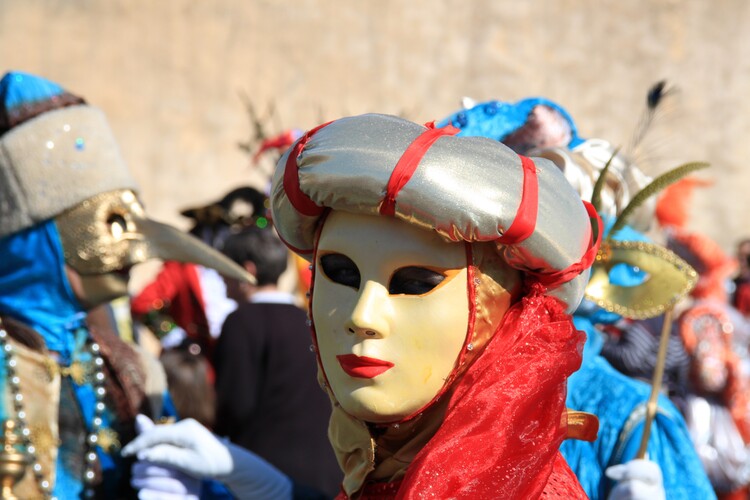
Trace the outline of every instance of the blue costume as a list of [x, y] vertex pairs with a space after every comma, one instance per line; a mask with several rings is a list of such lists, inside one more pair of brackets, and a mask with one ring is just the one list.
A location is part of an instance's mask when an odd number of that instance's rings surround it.
[[[44, 340], [47, 349], [56, 353], [56, 362], [61, 366], [69, 368], [74, 361], [83, 365], [92, 362], [91, 339], [85, 322], [86, 314], [74, 296], [64, 272], [62, 247], [54, 222], [48, 222], [0, 239], [0, 312], [3, 317], [15, 319], [37, 332]], [[67, 408], [59, 413], [74, 412], [80, 417], [81, 431], [88, 434], [127, 435], [126, 425], [115, 412], [113, 403], [107, 398], [103, 399], [105, 407], [98, 425], [93, 422], [97, 400], [95, 380], [86, 380], [79, 384], [69, 376], [60, 381], [59, 406]], [[55, 477], [52, 495], [59, 498], [79, 498], [85, 490], [84, 476], [81, 472], [85, 457], [76, 457], [83, 449], [75, 439], [69, 439], [71, 429], [60, 428], [60, 442], [54, 467]], [[114, 498], [122, 493], [118, 490], [124, 469], [117, 445], [109, 447], [96, 446], [95, 450], [100, 467], [101, 483], [96, 490], [98, 495]], [[0, 353], [0, 387], [9, 387], [8, 357], [3, 349]], [[17, 411], [6, 403], [7, 398], [0, 398], [0, 419], [16, 418]], [[32, 432], [30, 441], [37, 444], [37, 454], [45, 453]], [[41, 396], [33, 391], [27, 398]], [[30, 427], [38, 432], [39, 425]], [[50, 408], [50, 412], [57, 413], [56, 409]], [[49, 395], [56, 400], [56, 394]]]
[[[103, 113], [54, 83], [29, 74], [8, 72], [0, 81], [0, 420], [6, 423], [7, 436], [17, 435], [17, 450], [27, 455], [29, 463], [12, 488], [19, 498], [126, 498], [135, 495], [129, 483], [130, 468], [120, 456], [120, 446], [135, 437], [135, 417], [139, 413], [161, 418], [167, 388], [147, 378], [160, 369], [156, 361], [124, 343], [107, 323], [89, 327], [93, 309], [127, 293], [128, 272], [133, 265], [153, 257], [199, 263], [244, 280], [245, 273], [226, 258], [182, 232], [147, 218], [137, 197], [135, 183], [122, 158]], [[160, 484], [188, 484], [177, 477], [155, 477], [143, 472], [139, 488], [154, 494]]]
[[[650, 386], [621, 374], [599, 354], [603, 343], [602, 334], [596, 328], [596, 323], [612, 323], [619, 319], [618, 315], [604, 311], [586, 300], [574, 315], [575, 325], [588, 335], [581, 368], [568, 379], [567, 404], [569, 408], [594, 414], [599, 418], [600, 426], [598, 437], [594, 442], [566, 440], [560, 450], [591, 499], [606, 499], [614, 484], [605, 474], [607, 467], [628, 462], [635, 458], [640, 444], [645, 416], [645, 405], [650, 393]], [[656, 417], [652, 426], [648, 447], [648, 459], [657, 463], [662, 471], [667, 499], [711, 499], [715, 495], [692, 444], [683, 418], [675, 406], [665, 397], [661, 396]], [[555, 146], [573, 150], [586, 142], [578, 136], [577, 129], [570, 115], [557, 104], [542, 98], [523, 99], [515, 104], [491, 101], [457, 112], [440, 122], [438, 126], [453, 125], [461, 130], [458, 135], [486, 137], [502, 141], [526, 125], [532, 110], [541, 104], [557, 112], [562, 123], [566, 122], [569, 130], [565, 143]], [[617, 265], [610, 274], [610, 280], [621, 285], [641, 281], [643, 277], [623, 265]], [[630, 240], [645, 240], [639, 233], [630, 230], [620, 232], [617, 239]]]
[[[150, 406], [144, 388], [147, 373], [142, 357], [107, 328], [89, 329], [86, 311], [75, 295], [66, 270], [66, 255], [55, 215], [98, 192], [132, 187], [129, 177], [112, 158], [112, 145], [97, 112], [58, 85], [33, 75], [16, 72], [6, 74], [0, 81], [0, 141], [4, 153], [0, 159], [0, 349], [0, 421], [14, 423], [20, 442], [17, 448], [29, 457], [25, 473], [14, 486], [14, 492], [22, 498], [121, 498], [132, 494], [127, 479], [129, 471], [119, 453], [120, 445], [135, 436], [134, 417], [138, 411], [147, 412]], [[107, 167], [106, 180], [97, 180], [97, 171]], [[152, 403], [159, 404], [159, 392]]]
[[[578, 478], [589, 497], [593, 499], [605, 499], [614, 484], [603, 474], [607, 467], [634, 459], [640, 444], [645, 416], [645, 405], [650, 393], [650, 386], [621, 374], [599, 354], [603, 340], [594, 323], [599, 321], [596, 312], [588, 315], [581, 307], [573, 317], [576, 327], [588, 334], [581, 368], [568, 379], [567, 407], [596, 414], [601, 424], [597, 439], [591, 443], [575, 440], [566, 440], [561, 447], [561, 452]], [[704, 499], [715, 498], [715, 494], [692, 445], [683, 417], [667, 397], [660, 396], [657, 414], [652, 426], [647, 451], [648, 459], [659, 464], [663, 474], [665, 490], [669, 499]]]

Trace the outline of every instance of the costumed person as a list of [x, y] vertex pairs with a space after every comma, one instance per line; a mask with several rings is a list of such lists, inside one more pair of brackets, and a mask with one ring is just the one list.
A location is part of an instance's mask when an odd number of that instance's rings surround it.
[[667, 235], [667, 246], [693, 266], [699, 273], [698, 283], [691, 293], [691, 301], [681, 314], [677, 323], [677, 330], [690, 357], [688, 390], [684, 410], [689, 429], [697, 450], [720, 499], [747, 499], [750, 482], [750, 380], [747, 346], [750, 339], [750, 325], [745, 317], [730, 304], [728, 289], [737, 267], [737, 261], [725, 253], [717, 243], [701, 233], [687, 229], [690, 200], [694, 187], [709, 184], [699, 179], [688, 178], [666, 190], [657, 207], [657, 219]]
[[[494, 140], [454, 137], [456, 129], [418, 125], [396, 117], [372, 114], [340, 119], [307, 132], [280, 160], [273, 180], [272, 201], [274, 225], [289, 248], [312, 261], [313, 277], [310, 314], [320, 379], [334, 406], [328, 434], [344, 474], [340, 498], [585, 498], [585, 494], [558, 451], [561, 442], [570, 435], [594, 439], [594, 416], [566, 412], [565, 379], [578, 368], [583, 335], [576, 331], [568, 313], [579, 304], [598, 245], [598, 220], [549, 160], [521, 157]], [[238, 487], [273, 484], [278, 498], [289, 498], [292, 485], [231, 464], [259, 460], [221, 443], [206, 432], [198, 434], [195, 422], [154, 429], [127, 446], [123, 452], [190, 472], [217, 475], [239, 496]]]
[[[148, 219], [138, 199], [135, 185], [102, 112], [54, 83], [33, 75], [12, 71], [0, 80], [0, 291], [0, 420], [5, 422], [6, 445], [2, 457], [20, 453], [27, 466], [11, 478], [6, 467], [2, 469], [3, 495], [12, 492], [19, 498], [129, 498], [134, 494], [129, 485], [129, 468], [124, 466], [118, 449], [135, 435], [135, 415], [140, 412], [159, 417], [165, 385], [154, 385], [159, 366], [103, 328], [86, 326], [86, 311], [127, 293], [129, 270], [134, 265], [152, 257], [190, 260], [242, 278], [246, 273], [229, 260], [173, 228]], [[154, 468], [140, 474], [141, 498], [153, 497], [152, 485], [157, 484], [187, 495], [194, 480], [187, 481], [174, 474], [153, 476]]]
[[[596, 414], [600, 421], [599, 437], [593, 442], [566, 440], [560, 449], [591, 499], [620, 498], [712, 498], [713, 492], [694, 450], [681, 413], [666, 397], [660, 397], [647, 448], [648, 462], [636, 458], [644, 428], [646, 402], [649, 398], [650, 386], [617, 372], [600, 354], [605, 337], [600, 327], [613, 324], [634, 310], [615, 303], [631, 294], [616, 288], [643, 284], [645, 273], [635, 271], [628, 252], [617, 250], [614, 257], [623, 259], [622, 264], [616, 266], [603, 252], [598, 263], [615, 269], [600, 273], [597, 296], [606, 290], [609, 309], [617, 309], [618, 313], [610, 312], [585, 299], [574, 315], [575, 326], [587, 334], [582, 367], [568, 379], [567, 406]], [[495, 101], [479, 103], [450, 115], [440, 123], [461, 128], [458, 135], [488, 137], [505, 143], [521, 154], [544, 157], [554, 162], [583, 199], [596, 201], [597, 208], [608, 223], [604, 234], [609, 236], [615, 217], [624, 211], [630, 202], [651, 180], [605, 140], [580, 138], [575, 123], [564, 108], [546, 98], [530, 98], [514, 103]], [[631, 211], [624, 229], [614, 239], [645, 240], [638, 230], [645, 231], [652, 220], [656, 200], [652, 198]], [[654, 256], [642, 255], [640, 265], [649, 265], [649, 272], [673, 277], [678, 285], [684, 280], [669, 261], [659, 262]], [[659, 286], [665, 286], [664, 279], [654, 282], [632, 295], [649, 297], [652, 306], [672, 304], [677, 294], [659, 296]], [[597, 187], [601, 172], [608, 163], [607, 172]], [[657, 248], [651, 253], [665, 255], [670, 253]], [[620, 245], [609, 242], [608, 247]], [[637, 247], [637, 243], [624, 244]]]
[[332, 498], [337, 494], [342, 475], [327, 439], [327, 425], [332, 410], [325, 394], [317, 388], [315, 359], [310, 352], [310, 334], [305, 311], [296, 305], [296, 296], [279, 288], [278, 283], [288, 264], [289, 253], [272, 228], [248, 227], [228, 237], [222, 252], [257, 278], [255, 284], [249, 284], [227, 277], [227, 293], [235, 297], [240, 306], [226, 320], [216, 346], [215, 355], [217, 404], [215, 433], [259, 455], [295, 481], [319, 492], [322, 497]]
[[[733, 271], [735, 265], [720, 252], [714, 268], [718, 272], [711, 274], [719, 279], [707, 279], [704, 264], [676, 246], [670, 227], [684, 226], [687, 220], [687, 206], [689, 197], [682, 195], [698, 186], [707, 184], [708, 181], [693, 177], [688, 177], [668, 187], [660, 194], [654, 216], [661, 230], [660, 239], [665, 240], [667, 247], [683, 259], [695, 269], [698, 274], [698, 280], [690, 295], [692, 297], [703, 296], [715, 289], [725, 289], [728, 277]], [[660, 342], [659, 338], [663, 325], [661, 316], [645, 320], [622, 322], [609, 331], [613, 333], [602, 346], [602, 354], [615, 368], [629, 376], [642, 379], [649, 379], [654, 370]], [[684, 413], [687, 392], [690, 357], [686, 351], [682, 337], [673, 325], [669, 340], [665, 361], [664, 384], [665, 391], [680, 410]], [[683, 301], [677, 306], [681, 309], [685, 308], [688, 301]], [[718, 267], [724, 268], [721, 272]]]
[[[236, 308], [236, 302], [226, 296], [226, 289], [221, 276], [213, 269], [192, 263], [166, 261], [156, 278], [131, 300], [131, 310], [134, 319], [148, 327], [161, 341], [163, 346], [168, 349], [186, 343], [196, 343], [201, 349], [202, 353], [210, 358], [212, 350], [226, 316]], [[218, 201], [202, 206], [183, 210], [180, 214], [194, 221], [189, 233], [213, 248], [220, 250], [224, 241], [233, 228], [253, 224], [265, 225], [268, 221], [265, 217], [267, 197], [255, 188], [244, 186], [230, 191]]]

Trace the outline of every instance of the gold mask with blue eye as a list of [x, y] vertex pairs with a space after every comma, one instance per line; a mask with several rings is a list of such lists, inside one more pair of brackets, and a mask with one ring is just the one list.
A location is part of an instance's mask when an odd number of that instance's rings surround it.
[[[662, 314], [690, 292], [697, 282], [698, 275], [693, 268], [671, 251], [659, 245], [638, 241], [626, 241], [604, 240], [593, 265], [590, 280], [585, 292], [585, 297], [606, 310], [631, 319], [646, 319]], [[647, 275], [642, 282], [633, 286], [616, 285], [611, 282], [610, 273], [614, 267], [621, 264], [643, 271]]]

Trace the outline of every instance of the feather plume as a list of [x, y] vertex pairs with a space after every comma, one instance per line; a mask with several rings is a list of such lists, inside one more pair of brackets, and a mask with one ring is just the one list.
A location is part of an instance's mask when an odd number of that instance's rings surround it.
[[615, 234], [625, 226], [628, 218], [633, 212], [638, 207], [650, 197], [693, 172], [708, 167], [710, 164], [703, 162], [690, 162], [675, 168], [657, 177], [648, 185], [636, 194], [618, 216], [606, 239], [611, 239]]
[[651, 127], [657, 112], [664, 101], [666, 97], [674, 93], [674, 89], [668, 86], [666, 80], [661, 80], [652, 85], [647, 94], [646, 107], [633, 135], [632, 141], [628, 149], [632, 154], [638, 147]]
[[666, 87], [667, 84], [666, 80], [662, 80], [653, 85], [649, 90], [647, 97], [647, 106], [649, 110], [655, 110], [658, 106], [661, 101], [667, 94]]
[[605, 184], [611, 163], [617, 155], [620, 149], [618, 146], [614, 151], [600, 172], [595, 183], [592, 194], [591, 202], [597, 212], [601, 212], [601, 192]]

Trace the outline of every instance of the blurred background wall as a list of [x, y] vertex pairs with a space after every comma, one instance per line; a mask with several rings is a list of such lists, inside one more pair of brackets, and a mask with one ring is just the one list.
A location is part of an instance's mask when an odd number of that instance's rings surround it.
[[687, 160], [710, 160], [712, 186], [695, 193], [691, 226], [715, 238], [731, 253], [738, 238], [750, 236], [750, 116], [750, 3], [740, 0], [542, 0], [374, 0], [350, 1], [298, 0], [294, 2], [263, 0], [0, 0], [0, 61], [3, 71], [11, 69], [33, 72], [52, 79], [106, 111], [127, 160], [141, 186], [142, 199], [154, 217], [185, 226], [178, 210], [215, 199], [242, 182], [263, 186], [270, 159], [253, 168], [247, 154], [237, 146], [255, 134], [241, 95], [246, 94], [272, 134], [290, 127], [309, 128], [324, 120], [371, 111], [398, 114], [419, 122], [440, 118], [458, 109], [460, 97], [512, 100], [541, 94], [564, 105], [576, 120], [582, 137], [603, 137], [617, 144], [627, 145], [644, 108], [646, 91], [656, 80], [667, 79], [679, 90], [637, 156], [643, 170], [653, 175]]

